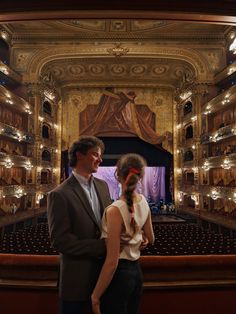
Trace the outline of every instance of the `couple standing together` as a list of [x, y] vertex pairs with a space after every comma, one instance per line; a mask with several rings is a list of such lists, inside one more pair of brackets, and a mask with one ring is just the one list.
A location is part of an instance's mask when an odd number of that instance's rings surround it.
[[142, 290], [142, 275], [139, 264], [140, 248], [154, 241], [150, 210], [146, 200], [143, 195], [135, 193], [135, 189], [138, 182], [144, 175], [145, 161], [140, 155], [134, 154], [123, 155], [117, 164], [116, 177], [122, 187], [122, 193], [121, 198], [111, 204], [111, 201], [107, 184], [102, 180], [96, 178], [91, 174], [96, 173], [102, 160], [102, 154], [104, 150], [104, 143], [94, 136], [82, 136], [71, 147], [69, 153], [69, 164], [73, 168], [72, 175], [50, 193], [48, 197], [48, 218], [50, 238], [53, 246], [60, 254], [60, 280], [59, 284], [60, 306], [61, 314], [137, 314]]

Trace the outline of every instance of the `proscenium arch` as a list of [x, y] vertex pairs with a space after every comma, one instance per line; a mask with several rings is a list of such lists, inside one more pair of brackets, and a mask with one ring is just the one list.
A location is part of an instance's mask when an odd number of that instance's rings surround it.
[[[184, 61], [188, 63], [194, 68], [197, 80], [205, 82], [205, 81], [209, 81], [209, 74], [210, 70], [209, 65], [206, 59], [197, 51], [186, 49], [181, 48], [165, 47], [152, 47], [149, 51], [140, 49], [137, 54], [131, 53], [126, 57], [122, 57], [124, 61], [127, 58], [137, 58], [141, 59], [145, 57], [157, 59], [165, 56], [166, 59], [173, 59], [180, 60]], [[90, 48], [86, 54], [86, 50], [81, 52], [81, 45], [78, 47], [73, 47], [69, 49], [64, 47], [59, 47], [42, 49], [32, 54], [28, 63], [26, 73], [29, 73], [25, 78], [26, 81], [37, 82], [43, 67], [50, 61], [61, 60], [69, 58], [71, 59], [76, 58], [100, 58], [111, 57], [106, 53], [105, 55], [105, 48], [102, 54], [92, 54]]]

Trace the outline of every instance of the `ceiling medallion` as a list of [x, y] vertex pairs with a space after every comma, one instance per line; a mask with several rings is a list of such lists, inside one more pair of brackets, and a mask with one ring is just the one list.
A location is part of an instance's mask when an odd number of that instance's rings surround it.
[[112, 48], [108, 48], [107, 51], [108, 53], [117, 57], [119, 57], [123, 55], [126, 55], [129, 51], [129, 49], [127, 48], [121, 47], [122, 44], [120, 43], [115, 43], [114, 45], [116, 46]]

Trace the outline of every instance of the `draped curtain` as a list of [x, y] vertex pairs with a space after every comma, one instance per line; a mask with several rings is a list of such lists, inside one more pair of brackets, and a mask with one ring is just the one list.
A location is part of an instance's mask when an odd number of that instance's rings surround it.
[[170, 133], [166, 133], [161, 135], [156, 134], [155, 129], [155, 114], [145, 105], [135, 105], [135, 93], [131, 91], [126, 94], [122, 92], [115, 93], [114, 89], [110, 88], [105, 90], [100, 99], [98, 105], [88, 105], [86, 109], [80, 113], [80, 134], [83, 135], [110, 136], [137, 136], [147, 142], [154, 144], [162, 144], [164, 148], [171, 152], [172, 150], [172, 144], [171, 146], [172, 137]]
[[[137, 192], [143, 194], [147, 198], [153, 202], [157, 203], [160, 199], [165, 200], [165, 167], [145, 167], [145, 174], [142, 180], [138, 184], [137, 188]], [[99, 167], [98, 171], [93, 175], [96, 177], [102, 179], [106, 181], [108, 185], [110, 194], [112, 199], [114, 200], [118, 199], [121, 193], [121, 186], [115, 177], [115, 171], [116, 167]]]

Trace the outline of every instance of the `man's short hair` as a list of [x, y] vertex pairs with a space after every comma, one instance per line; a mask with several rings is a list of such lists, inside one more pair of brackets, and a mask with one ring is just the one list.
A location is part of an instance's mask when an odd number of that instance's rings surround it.
[[94, 136], [87, 136], [83, 135], [85, 136], [80, 136], [78, 140], [73, 143], [69, 150], [69, 163], [70, 167], [75, 167], [77, 162], [77, 154], [75, 153], [79, 152], [85, 155], [88, 151], [90, 149], [95, 147], [99, 147], [101, 149], [102, 153], [104, 152], [105, 148], [103, 141], [98, 138]]

